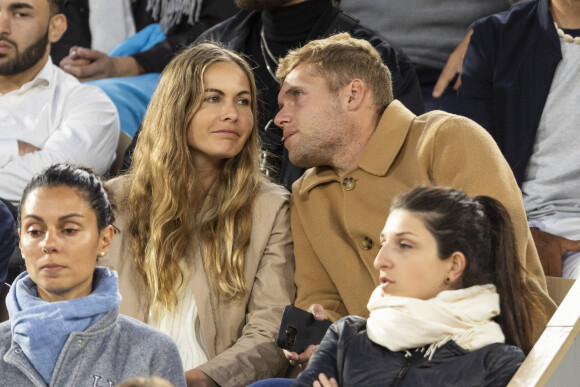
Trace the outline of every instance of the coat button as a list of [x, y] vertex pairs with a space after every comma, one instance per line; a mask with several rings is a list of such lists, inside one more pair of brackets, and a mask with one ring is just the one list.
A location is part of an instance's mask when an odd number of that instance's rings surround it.
[[78, 345], [82, 345], [83, 343], [82, 339], [78, 339], [77, 342]]
[[373, 244], [373, 240], [370, 238], [366, 236], [362, 239], [361, 246], [364, 250], [368, 250], [372, 248]]
[[350, 191], [354, 189], [356, 186], [356, 182], [354, 178], [350, 177], [346, 177], [345, 179], [344, 177], [342, 184], [344, 188], [346, 191]]

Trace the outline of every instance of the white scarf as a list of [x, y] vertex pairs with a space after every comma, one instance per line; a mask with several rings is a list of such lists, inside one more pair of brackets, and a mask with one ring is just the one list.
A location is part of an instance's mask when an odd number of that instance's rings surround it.
[[493, 283], [481, 286], [474, 286], [464, 289], [443, 291], [430, 300], [384, 295], [380, 286], [373, 291], [367, 307], [371, 313], [367, 323], [367, 333], [370, 340], [392, 351], [408, 350], [430, 345], [424, 356], [431, 358], [437, 348], [452, 340], [461, 347], [470, 351], [478, 349], [492, 343], [506, 341], [500, 326], [490, 319], [500, 314], [499, 296]]
[[164, 32], [166, 33], [174, 26], [178, 24], [183, 16], [188, 16], [188, 23], [191, 25], [199, 21], [201, 10], [201, 6], [202, 0], [148, 0], [146, 10], [151, 12], [153, 17], [161, 26]]

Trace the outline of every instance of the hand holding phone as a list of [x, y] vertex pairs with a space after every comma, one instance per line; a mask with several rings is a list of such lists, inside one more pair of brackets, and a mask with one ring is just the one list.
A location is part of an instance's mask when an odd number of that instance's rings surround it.
[[313, 314], [288, 304], [284, 310], [279, 333], [277, 339], [277, 343], [279, 347], [301, 354], [310, 344], [318, 345], [324, 336], [328, 328], [331, 324], [331, 320], [325, 320], [321, 321], [315, 320]]

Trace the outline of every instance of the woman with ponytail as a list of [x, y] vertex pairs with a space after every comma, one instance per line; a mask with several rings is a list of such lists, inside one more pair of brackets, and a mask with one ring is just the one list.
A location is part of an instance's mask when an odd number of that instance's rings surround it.
[[107, 264], [119, 272], [120, 292], [123, 297], [121, 312], [140, 319], [173, 337], [178, 345], [189, 385], [245, 385], [256, 380], [284, 372], [287, 362], [275, 342], [284, 306], [292, 303], [295, 295], [293, 249], [289, 220], [289, 193], [281, 187], [269, 182], [260, 174], [257, 117], [257, 94], [251, 68], [242, 58], [233, 52], [213, 44], [200, 44], [186, 49], [172, 60], [165, 70], [146, 114], [128, 174], [110, 182], [118, 202], [117, 227], [120, 232], [113, 245]]
[[488, 196], [471, 197], [454, 189], [431, 187], [420, 187], [393, 200], [389, 217], [380, 235], [382, 246], [374, 263], [379, 272], [380, 284], [373, 293], [368, 304], [369, 320], [353, 316], [345, 317], [332, 325], [306, 368], [294, 385], [301, 386], [335, 385], [398, 386], [433, 385], [442, 386], [506, 386], [532, 346], [531, 315], [544, 312], [525, 280], [527, 273], [518, 260], [512, 258], [516, 254], [514, 232], [508, 213], [501, 203]]

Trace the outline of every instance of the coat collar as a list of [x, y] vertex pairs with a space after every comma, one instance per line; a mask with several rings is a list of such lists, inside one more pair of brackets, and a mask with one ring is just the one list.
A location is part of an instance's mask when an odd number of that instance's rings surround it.
[[[375, 131], [371, 137], [367, 146], [359, 161], [357, 169], [360, 169], [370, 174], [381, 177], [387, 174], [405, 141], [410, 127], [416, 116], [409, 110], [399, 100], [394, 100], [388, 106], [384, 112]], [[300, 186], [299, 195], [303, 196], [316, 186], [333, 181], [339, 181], [340, 178], [333, 169], [327, 166], [320, 166], [312, 168], [305, 172]]]
[[546, 48], [553, 50], [557, 55], [560, 60], [562, 57], [560, 45], [560, 39], [557, 34], [554, 24], [553, 16], [551, 14], [549, 4], [551, 0], [540, 0], [538, 3], [538, 9], [537, 14], [538, 20], [538, 24], [540, 31], [540, 35], [547, 43]]
[[539, 24], [543, 32], [547, 32], [549, 30], [554, 30], [554, 22], [549, 8], [550, 0], [540, 0], [538, 3], [538, 11], [537, 13]]
[[416, 116], [400, 102], [395, 99], [386, 109], [381, 118], [377, 127], [370, 140], [368, 145], [359, 162], [359, 168], [364, 170], [369, 173], [378, 176], [385, 176], [392, 165], [407, 136], [410, 127]]

